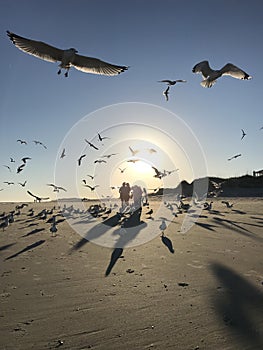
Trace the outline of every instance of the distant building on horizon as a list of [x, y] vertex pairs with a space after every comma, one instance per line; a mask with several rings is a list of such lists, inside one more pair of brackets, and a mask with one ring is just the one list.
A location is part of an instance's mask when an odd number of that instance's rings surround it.
[[254, 177], [258, 177], [263, 175], [263, 169], [258, 171], [253, 171], [253, 175]]

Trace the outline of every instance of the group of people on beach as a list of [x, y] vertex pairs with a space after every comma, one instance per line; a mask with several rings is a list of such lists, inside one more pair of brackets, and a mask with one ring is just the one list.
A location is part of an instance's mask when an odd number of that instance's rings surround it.
[[137, 185], [132, 185], [134, 186], [130, 187], [130, 184], [126, 182], [123, 182], [121, 187], [119, 189], [121, 204], [122, 209], [124, 209], [130, 205], [130, 199], [134, 200], [133, 201], [133, 206], [136, 210], [142, 206], [143, 202], [147, 201], [147, 192], [145, 188], [144, 187], [143, 191], [141, 187]]

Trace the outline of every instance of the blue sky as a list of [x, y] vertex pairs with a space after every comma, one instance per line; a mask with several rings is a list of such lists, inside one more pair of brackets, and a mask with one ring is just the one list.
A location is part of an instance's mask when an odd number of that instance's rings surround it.
[[[2, 87], [0, 99], [1, 146], [0, 165], [0, 201], [31, 200], [26, 193], [27, 188], [37, 194], [55, 198], [55, 194], [46, 184], [55, 181], [57, 158], [70, 133], [79, 125], [81, 120], [89, 120], [85, 125], [87, 138], [95, 140], [96, 132], [112, 129], [114, 123], [146, 123], [146, 135], [150, 134], [151, 120], [139, 106], [149, 105], [149, 111], [156, 109], [158, 117], [155, 126], [159, 128], [159, 134], [141, 147], [146, 148], [168, 132], [183, 150], [191, 144], [193, 154], [198, 144], [203, 152], [208, 175], [224, 177], [239, 176], [262, 168], [262, 141], [263, 137], [262, 98], [263, 27], [262, 18], [262, 1], [199, 1], [151, 0], [41, 1], [1, 1], [0, 24], [1, 64], [0, 70]], [[83, 73], [72, 68], [67, 79], [63, 75], [57, 76], [57, 64], [42, 61], [17, 49], [7, 37], [6, 30], [31, 39], [40, 40], [60, 48], [76, 47], [80, 54], [99, 58], [108, 62], [129, 66], [129, 70], [113, 78]], [[201, 76], [192, 73], [192, 67], [202, 60], [208, 60], [212, 68], [220, 68], [228, 62], [234, 63], [253, 77], [251, 81], [242, 81], [224, 76], [210, 90], [200, 86]], [[111, 174], [113, 182], [118, 180], [113, 173], [129, 154], [128, 145], [136, 146], [136, 141], [141, 141], [144, 136], [138, 136], [138, 127], [131, 127], [128, 132], [114, 140], [116, 146], [127, 152], [110, 168], [101, 168], [101, 174]], [[169, 169], [178, 166], [179, 172], [170, 177], [167, 186], [172, 186], [184, 179], [191, 181], [196, 173], [188, 170], [180, 152], [172, 155], [171, 163], [159, 164], [148, 158], [149, 164]], [[80, 172], [72, 155], [68, 160], [68, 171], [62, 167], [65, 180], [60, 174], [57, 185], [66, 186], [70, 197], [70, 184], [66, 179], [66, 173]], [[163, 79], [186, 79], [187, 83], [174, 86], [170, 92], [170, 100], [166, 102], [162, 93], [166, 85], [156, 82]], [[94, 155], [85, 149], [85, 142], [76, 132], [76, 139], [81, 140], [90, 163], [85, 159], [85, 170], [73, 182], [94, 171]], [[20, 174], [16, 174], [16, 168], [24, 155], [33, 158]], [[127, 108], [115, 119], [109, 114], [117, 103]], [[169, 146], [165, 141], [155, 146], [169, 158]], [[130, 103], [137, 103], [137, 115], [128, 115]], [[100, 156], [113, 146], [109, 139], [101, 150]], [[16, 142], [18, 138], [28, 140], [27, 147]], [[226, 160], [239, 152], [242, 156], [232, 161]], [[187, 137], [180, 139], [178, 132], [181, 127]], [[35, 139], [43, 142], [47, 149], [33, 143]], [[16, 183], [28, 180], [25, 189]], [[246, 136], [241, 142], [241, 128], [247, 132]], [[7, 186], [3, 181], [14, 181], [15, 185]], [[151, 177], [150, 186], [159, 186]], [[10, 163], [10, 156], [15, 159], [17, 163]], [[2, 165], [10, 165], [11, 172]], [[103, 113], [95, 113], [103, 108]], [[193, 140], [188, 139], [190, 132]], [[191, 155], [190, 163], [195, 157]]]

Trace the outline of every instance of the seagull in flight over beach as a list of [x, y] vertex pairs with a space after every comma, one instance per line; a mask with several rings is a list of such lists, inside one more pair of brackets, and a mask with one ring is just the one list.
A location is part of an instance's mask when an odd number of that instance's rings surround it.
[[125, 173], [123, 172], [127, 169], [125, 167], [124, 169], [118, 168], [119, 169], [121, 173]]
[[33, 159], [29, 157], [24, 157], [20, 160], [22, 160], [25, 165], [27, 161]]
[[31, 192], [28, 190], [27, 189], [27, 193], [33, 197], [39, 202], [41, 202], [41, 200], [47, 200], [50, 198], [48, 197], [42, 197], [44, 198], [35, 195]]
[[247, 135], [243, 129], [241, 129], [242, 133], [241, 141], [246, 135]]
[[65, 149], [64, 147], [60, 156], [61, 160], [62, 159], [66, 156]]
[[8, 185], [14, 185], [14, 182], [5, 181], [2, 183], [6, 183]]
[[11, 172], [11, 168], [7, 165], [2, 165], [5, 167]]
[[101, 159], [98, 159], [93, 162], [95, 163], [108, 163], [106, 161]]
[[129, 150], [131, 151], [132, 155], [133, 156], [134, 156], [140, 151], [138, 150], [133, 150], [129, 145]]
[[110, 138], [106, 136], [102, 136], [100, 135], [102, 134], [98, 133], [97, 132], [99, 141], [103, 141], [104, 139], [108, 139]]
[[52, 186], [53, 187], [53, 191], [55, 192], [59, 192], [59, 190], [68, 191], [66, 189], [60, 186], [58, 186], [54, 184], [50, 183], [51, 184], [47, 184], [47, 186]]
[[83, 154], [83, 156], [82, 154], [78, 160], [78, 165], [80, 166], [83, 158], [86, 157], [86, 154]]
[[11, 157], [10, 158], [10, 162], [13, 163], [16, 161]]
[[165, 91], [163, 91], [163, 95], [164, 95], [167, 102], [169, 99], [169, 91], [170, 87], [169, 85]]
[[94, 191], [96, 187], [99, 187], [99, 185], [91, 186], [86, 184], [82, 186], [84, 186], [90, 188], [91, 191]]
[[27, 142], [24, 140], [18, 139], [17, 142], [21, 142], [19, 143], [27, 145]]
[[26, 53], [34, 56], [43, 60], [51, 62], [60, 62], [58, 74], [61, 74], [61, 69], [66, 69], [65, 76], [67, 78], [69, 69], [73, 66], [75, 68], [83, 72], [102, 75], [112, 76], [122, 73], [130, 67], [125, 66], [121, 66], [108, 63], [97, 58], [83, 56], [76, 54], [79, 52], [74, 48], [70, 48], [66, 50], [63, 50], [50, 45], [43, 42], [29, 39], [15, 34], [7, 30], [7, 35], [16, 47]]
[[42, 145], [46, 150], [47, 148], [48, 147], [41, 142], [42, 141], [33, 140], [33, 141], [37, 146], [37, 144]]
[[25, 179], [24, 183], [20, 183], [19, 181], [18, 185], [19, 183], [22, 187], [26, 187], [25, 186], [27, 182]]
[[86, 139], [85, 140], [89, 145], [91, 147], [97, 150], [99, 149], [94, 145], [94, 144], [90, 142]]
[[229, 158], [228, 159], [229, 162], [231, 160], [237, 158], [241, 156], [241, 154], [238, 154], [233, 156]]
[[228, 63], [220, 69], [219, 70], [215, 70], [211, 69], [211, 68], [208, 61], [202, 61], [194, 66], [192, 70], [193, 73], [201, 73], [204, 79], [200, 84], [204, 87], [209, 88], [213, 86], [218, 78], [222, 76], [228, 75], [232, 77], [237, 79], [248, 80], [252, 79], [252, 77], [244, 71], [231, 63]]
[[167, 83], [168, 86], [170, 86], [174, 85], [179, 82], [185, 83], [188, 81], [180, 79], [174, 80], [170, 80], [166, 79], [168, 80], [162, 80], [157, 82], [162, 82]]
[[25, 165], [25, 163], [24, 163], [17, 168], [17, 173], [20, 173], [23, 169]]

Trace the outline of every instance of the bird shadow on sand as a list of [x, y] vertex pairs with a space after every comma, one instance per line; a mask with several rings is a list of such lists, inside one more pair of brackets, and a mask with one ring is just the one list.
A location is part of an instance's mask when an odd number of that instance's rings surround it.
[[208, 230], [213, 231], [215, 231], [215, 229], [213, 228], [217, 227], [218, 227], [218, 226], [206, 223], [195, 222], [196, 225]]
[[262, 241], [262, 238], [257, 236], [257, 235], [250, 231], [240, 225], [237, 224], [237, 222], [231, 220], [223, 219], [216, 217], [215, 218], [214, 216], [213, 221], [222, 226], [226, 228], [236, 232], [243, 235], [257, 240]]
[[0, 251], [3, 251], [11, 247], [17, 243], [10, 243], [12, 244], [8, 244], [1, 246], [0, 247]]
[[44, 228], [37, 228], [33, 230], [22, 236], [23, 237], [27, 237], [31, 235], [33, 235], [37, 233], [41, 232], [45, 230]]
[[252, 349], [263, 349], [262, 313], [263, 303], [263, 295], [261, 291], [243, 277], [233, 270], [222, 264], [215, 262], [217, 263], [212, 263], [211, 268], [213, 273], [223, 288], [222, 293], [212, 295], [212, 301], [220, 320], [228, 326], [230, 331], [240, 343], [242, 348], [246, 348], [244, 345], [244, 341], [246, 342], [248, 347]]
[[29, 245], [23, 249], [14, 254], [10, 256], [5, 259], [6, 260], [12, 259], [18, 256], [23, 253], [33, 249], [43, 244], [44, 242], [45, 244], [45, 240], [40, 240], [36, 242], [30, 245]]
[[168, 249], [172, 254], [174, 254], [174, 250], [172, 241], [166, 236], [163, 233], [161, 236], [161, 240], [162, 242]]
[[113, 268], [117, 261], [121, 256], [123, 252], [123, 248], [115, 248], [112, 253], [111, 256], [110, 262], [106, 270], [105, 275], [106, 276], [108, 276], [111, 272], [112, 268]]

